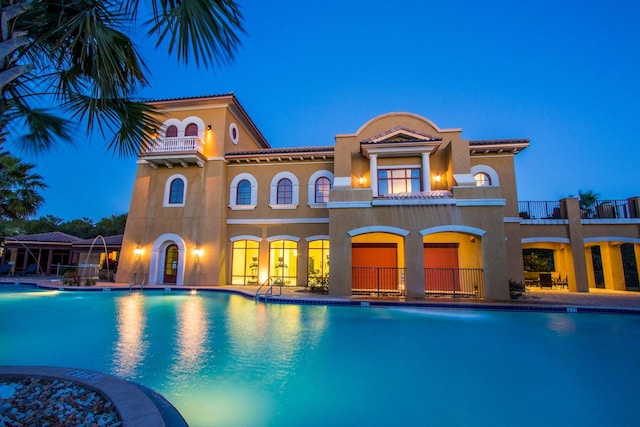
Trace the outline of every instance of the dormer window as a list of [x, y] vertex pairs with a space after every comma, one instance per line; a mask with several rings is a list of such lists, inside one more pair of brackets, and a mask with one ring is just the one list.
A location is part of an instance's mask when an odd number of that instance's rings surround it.
[[413, 193], [419, 193], [421, 190], [421, 172], [419, 168], [395, 168], [391, 169], [378, 169], [378, 196], [384, 196], [390, 194]]

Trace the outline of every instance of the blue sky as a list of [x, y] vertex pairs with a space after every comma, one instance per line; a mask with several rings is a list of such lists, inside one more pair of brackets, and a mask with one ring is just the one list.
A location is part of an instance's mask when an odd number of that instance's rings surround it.
[[[144, 100], [234, 92], [273, 147], [333, 145], [335, 134], [352, 133], [372, 117], [391, 111], [407, 111], [427, 117], [442, 128], [462, 127], [465, 139], [530, 138], [531, 146], [515, 158], [519, 200], [557, 200], [582, 190], [594, 190], [603, 199], [621, 199], [640, 195], [640, 139], [635, 127], [640, 117], [640, 35], [637, 24], [640, 20], [640, 4], [632, 1], [547, 1], [531, 2], [497, 1], [353, 0], [314, 2], [241, 0], [247, 33], [242, 36], [243, 44], [232, 63], [213, 70], [182, 66], [147, 39], [139, 45], [152, 72], [151, 86], [139, 93]], [[36, 165], [50, 187], [44, 192], [46, 203], [37, 215], [51, 214], [67, 220], [86, 216], [96, 220], [128, 211], [137, 159], [120, 159], [106, 152], [102, 140], [95, 138], [80, 138], [74, 147], [64, 147], [39, 157], [20, 156]]]

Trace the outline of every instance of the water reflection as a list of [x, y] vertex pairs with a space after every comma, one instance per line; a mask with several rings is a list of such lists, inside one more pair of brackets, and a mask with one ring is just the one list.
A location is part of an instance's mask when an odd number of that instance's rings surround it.
[[180, 305], [177, 317], [177, 327], [176, 334], [177, 347], [176, 360], [173, 369], [175, 373], [191, 374], [203, 367], [206, 361], [207, 349], [207, 339], [209, 331], [209, 326], [208, 313], [202, 297], [194, 295], [188, 298]]
[[144, 332], [146, 325], [146, 318], [144, 312], [144, 296], [140, 293], [133, 293], [117, 299], [117, 325], [118, 339], [116, 344], [113, 370], [116, 375], [131, 378], [135, 378], [137, 369], [146, 355], [149, 345], [145, 338]]

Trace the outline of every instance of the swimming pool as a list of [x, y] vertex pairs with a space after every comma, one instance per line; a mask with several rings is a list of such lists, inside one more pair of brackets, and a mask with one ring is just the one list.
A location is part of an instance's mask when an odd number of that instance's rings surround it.
[[640, 317], [635, 316], [327, 306], [306, 306], [257, 303], [239, 296], [219, 293], [154, 292], [62, 292], [30, 289], [10, 291], [0, 285], [0, 364], [69, 366], [106, 372], [149, 386], [162, 394], [177, 407], [191, 426], [343, 426], [362, 425], [445, 426], [631, 425], [637, 423], [637, 386], [640, 382]]

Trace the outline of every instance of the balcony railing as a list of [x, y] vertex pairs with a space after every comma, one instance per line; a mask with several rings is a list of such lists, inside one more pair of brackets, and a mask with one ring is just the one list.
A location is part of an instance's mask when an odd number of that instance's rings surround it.
[[460, 297], [473, 297], [484, 298], [484, 278], [483, 269], [479, 268], [425, 268], [425, 294], [432, 295]]
[[192, 151], [203, 152], [203, 143], [198, 137], [176, 137], [174, 138], [159, 138], [155, 140], [154, 144], [147, 149], [145, 153], [149, 154], [152, 153], [162, 153], [181, 152]]
[[405, 284], [405, 269], [393, 267], [352, 267], [352, 292], [356, 293], [379, 294], [377, 295], [388, 294], [404, 294]]
[[607, 200], [603, 201], [598, 201], [592, 206], [581, 209], [581, 215], [583, 219], [600, 219], [623, 218], [632, 218], [633, 216], [629, 204], [627, 200]]
[[[598, 200], [593, 205], [581, 208], [581, 219], [615, 219], [636, 218], [638, 214], [632, 208], [629, 201], [625, 200]], [[566, 219], [566, 212], [560, 208], [560, 201], [520, 201], [518, 204], [519, 216], [523, 219]]]
[[518, 203], [519, 216], [524, 219], [559, 219], [563, 218], [560, 207], [560, 201], [522, 201]]

